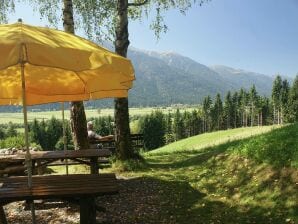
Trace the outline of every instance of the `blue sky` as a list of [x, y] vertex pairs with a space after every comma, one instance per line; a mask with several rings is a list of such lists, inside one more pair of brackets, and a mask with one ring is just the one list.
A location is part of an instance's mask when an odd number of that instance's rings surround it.
[[[149, 28], [149, 22], [145, 20], [142, 22], [131, 22], [129, 25], [131, 45], [137, 48], [148, 50], [161, 51], [170, 51], [178, 53], [191, 58], [203, 64], [209, 65], [220, 64], [232, 67], [258, 72], [265, 74], [272, 75], [279, 73], [286, 76], [295, 76], [298, 72], [298, 0], [213, 0], [201, 7], [197, 6], [188, 11], [186, 16], [182, 15], [176, 10], [172, 10], [166, 14], [165, 20], [170, 30], [165, 34], [161, 35], [161, 39], [157, 41], [153, 33]], [[32, 13], [31, 8], [19, 5], [16, 9], [16, 14], [10, 16], [10, 22], [14, 22], [18, 17], [22, 17], [26, 23], [43, 25], [47, 23], [40, 20], [38, 13]]]

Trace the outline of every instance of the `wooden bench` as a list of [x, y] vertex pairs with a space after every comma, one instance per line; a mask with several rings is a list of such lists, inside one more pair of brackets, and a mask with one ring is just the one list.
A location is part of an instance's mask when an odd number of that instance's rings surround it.
[[72, 201], [78, 200], [80, 207], [80, 224], [96, 224], [96, 214], [95, 197], [97, 196], [109, 194], [114, 194], [118, 193], [118, 188], [115, 174], [74, 174], [72, 175], [61, 175], [39, 176], [32, 176], [32, 188], [28, 189], [28, 177], [16, 177], [0, 178], [0, 223], [5, 224], [7, 223], [5, 214], [3, 208], [3, 206], [11, 202], [27, 200], [29, 201], [41, 199], [59, 199]]
[[[95, 139], [89, 140], [89, 143], [92, 144], [101, 144], [104, 149], [107, 149], [113, 151], [111, 152], [115, 152], [115, 141], [114, 136], [110, 136], [106, 137], [104, 135], [103, 139]], [[134, 149], [138, 149], [143, 148], [144, 145], [143, 134], [131, 134], [130, 136], [132, 144], [132, 146]]]

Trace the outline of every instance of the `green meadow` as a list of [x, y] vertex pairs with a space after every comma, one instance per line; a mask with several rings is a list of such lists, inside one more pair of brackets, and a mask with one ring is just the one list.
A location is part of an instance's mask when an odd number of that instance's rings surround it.
[[[35, 119], [40, 120], [45, 119], [45, 120], [49, 119], [53, 116], [58, 119], [62, 119], [62, 111], [28, 111], [28, 120], [31, 121]], [[150, 107], [146, 108], [130, 108], [129, 110], [130, 116], [150, 114], [152, 111], [157, 110], [163, 111], [165, 113], [173, 112], [178, 108], [172, 107]], [[19, 112], [20, 113], [0, 113], [0, 124], [6, 124], [10, 122], [19, 124], [23, 123], [23, 114]], [[86, 109], [85, 111], [87, 118], [102, 116], [114, 116], [114, 109]], [[186, 108], [180, 108], [180, 111], [190, 111], [194, 109], [198, 109], [198, 107], [188, 107]], [[69, 119], [70, 118], [70, 114], [69, 110], [65, 110], [65, 119]]]

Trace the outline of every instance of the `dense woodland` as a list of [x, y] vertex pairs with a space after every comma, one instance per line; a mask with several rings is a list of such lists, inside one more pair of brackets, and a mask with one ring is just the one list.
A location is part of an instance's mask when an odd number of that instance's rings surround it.
[[[274, 81], [271, 97], [260, 96], [253, 85], [248, 91], [241, 89], [235, 92], [229, 92], [223, 97], [218, 93], [213, 100], [210, 96], [206, 96], [201, 106], [192, 111], [186, 111], [182, 112], [178, 109], [172, 109], [165, 113], [158, 110], [144, 116], [136, 115], [130, 117], [131, 128], [133, 133], [142, 133], [144, 136], [144, 145], [146, 150], [154, 149], [178, 140], [207, 132], [241, 127], [258, 126], [289, 123], [298, 121], [298, 75], [291, 86], [287, 80], [277, 76]], [[45, 150], [63, 149], [62, 130], [62, 122], [54, 117], [52, 119], [39, 121], [35, 119], [29, 126], [31, 141], [33, 145]], [[15, 130], [21, 126], [10, 123], [7, 125], [2, 125], [0, 132], [0, 148], [13, 147], [23, 147], [23, 136]], [[103, 135], [113, 134], [114, 130], [114, 119], [110, 116], [102, 117], [90, 118], [94, 121], [95, 131]], [[73, 149], [73, 143], [69, 124], [66, 129], [68, 149]]]

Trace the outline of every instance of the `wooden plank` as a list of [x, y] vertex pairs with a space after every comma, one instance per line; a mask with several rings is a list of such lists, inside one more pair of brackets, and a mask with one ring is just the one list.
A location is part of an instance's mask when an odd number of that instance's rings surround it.
[[0, 182], [2, 182], [2, 186], [0, 186], [0, 202], [7, 203], [7, 201], [30, 200], [43, 199], [48, 198], [67, 197], [75, 197], [92, 195], [94, 196], [106, 194], [113, 194], [118, 192], [117, 182], [114, 174], [103, 174], [95, 175], [74, 174], [72, 175], [34, 176], [31, 190], [27, 187], [27, 178], [25, 177], [1, 178]]
[[[82, 158], [103, 157], [107, 157], [111, 156], [111, 152], [107, 149], [86, 149], [84, 150], [67, 150], [66, 152], [62, 151], [44, 151], [32, 152], [31, 155], [32, 160], [36, 160], [57, 159], [61, 159]], [[13, 160], [24, 161], [25, 159], [25, 153], [22, 153], [17, 155], [13, 155], [9, 157], [9, 161], [15, 161]]]
[[32, 154], [31, 156], [33, 160], [44, 159], [54, 159], [59, 158], [64, 159], [79, 158], [83, 158], [102, 157], [107, 157], [111, 155], [111, 152], [108, 150], [104, 149], [100, 150], [96, 149], [86, 149], [84, 150], [67, 150], [66, 152], [62, 151], [45, 151], [37, 153]]

